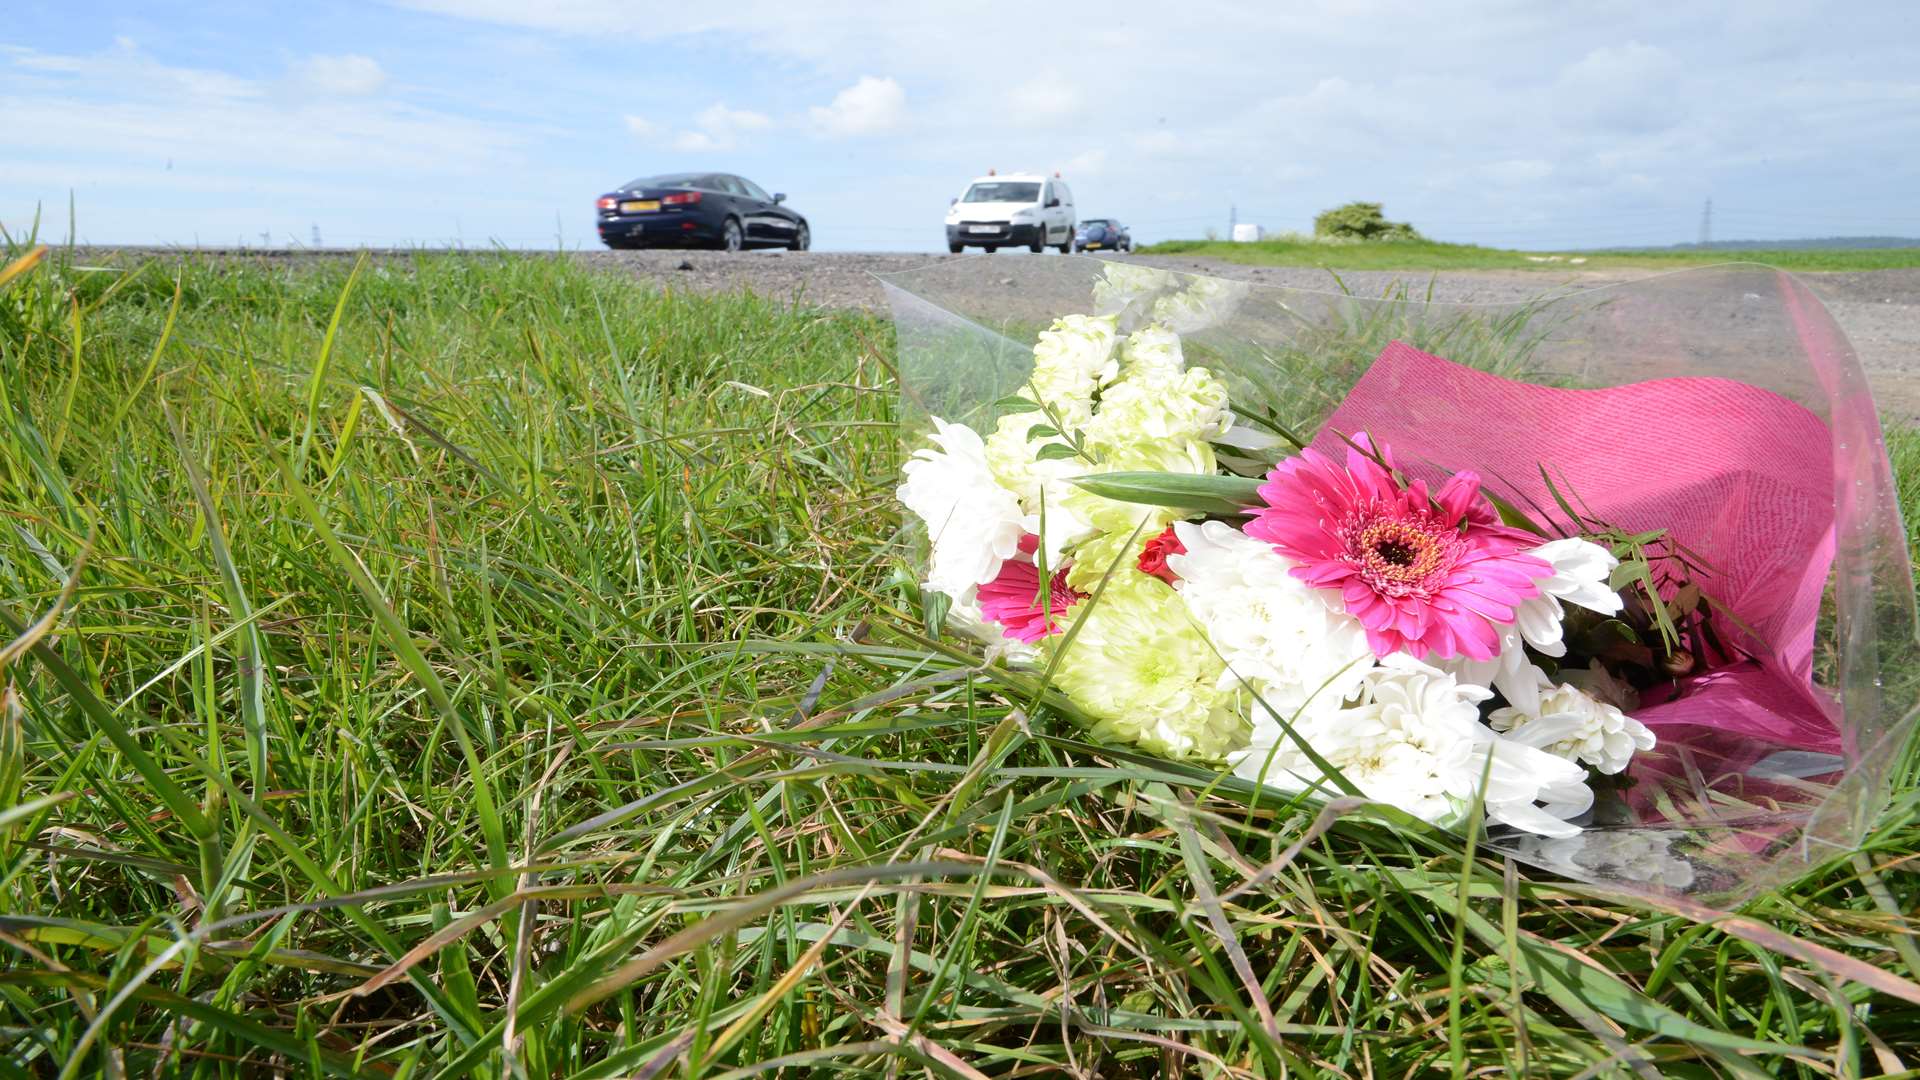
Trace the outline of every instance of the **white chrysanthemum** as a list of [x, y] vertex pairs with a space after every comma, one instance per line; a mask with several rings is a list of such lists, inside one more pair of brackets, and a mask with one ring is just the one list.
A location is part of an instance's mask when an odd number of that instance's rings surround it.
[[1151, 309], [1151, 319], [1165, 323], [1178, 333], [1192, 333], [1217, 324], [1232, 316], [1251, 290], [1249, 283], [1210, 277], [1194, 277], [1183, 291], [1158, 298]]
[[1553, 565], [1554, 574], [1535, 580], [1541, 594], [1523, 601], [1517, 606], [1515, 624], [1529, 645], [1547, 656], [1563, 656], [1566, 650], [1562, 637], [1563, 601], [1606, 615], [1616, 614], [1624, 607], [1622, 599], [1608, 584], [1612, 573], [1620, 564], [1607, 548], [1577, 537], [1549, 542], [1526, 552]]
[[1478, 784], [1484, 768], [1487, 784], [1483, 801], [1487, 821], [1550, 837], [1576, 836], [1582, 830], [1569, 822], [1592, 808], [1594, 797], [1585, 770], [1575, 763], [1503, 737], [1494, 736], [1481, 742], [1470, 762], [1470, 786]]
[[1227, 664], [1222, 688], [1249, 687], [1270, 707], [1290, 715], [1313, 701], [1336, 705], [1356, 689], [1374, 663], [1364, 627], [1321, 590], [1310, 587], [1291, 575], [1292, 564], [1265, 542], [1253, 538], [1223, 522], [1177, 523], [1173, 527], [1186, 552], [1168, 557], [1167, 564], [1180, 579], [1176, 588]]
[[1117, 320], [1110, 316], [1069, 315], [1056, 320], [1050, 329], [1040, 333], [1034, 351], [1034, 366], [1020, 394], [1049, 406], [1068, 427], [1078, 427], [1091, 417], [1093, 395], [1118, 376], [1118, 361], [1115, 355]]
[[[1504, 743], [1478, 721], [1478, 703], [1490, 696], [1484, 689], [1458, 682], [1452, 675], [1402, 654], [1391, 654], [1367, 672], [1353, 698], [1341, 709], [1311, 709], [1290, 720], [1295, 732], [1367, 798], [1398, 807], [1426, 821], [1452, 825], [1469, 806], [1485, 775], [1484, 806], [1488, 819], [1544, 835], [1570, 835], [1580, 830], [1563, 819], [1585, 812], [1592, 800], [1579, 766], [1528, 747]], [[1294, 791], [1319, 782], [1323, 790], [1337, 790], [1272, 716], [1257, 712], [1248, 750], [1232, 757], [1235, 773]]]
[[1635, 751], [1651, 749], [1657, 740], [1651, 730], [1637, 720], [1571, 686], [1551, 683], [1543, 678], [1537, 685], [1538, 709], [1529, 712], [1512, 706], [1495, 710], [1488, 719], [1492, 727], [1511, 740], [1529, 745], [1566, 759], [1586, 764], [1607, 775], [1623, 772]]
[[1100, 279], [1094, 283], [1092, 295], [1095, 310], [1102, 314], [1115, 316], [1122, 324], [1130, 325], [1136, 320], [1144, 316], [1160, 293], [1178, 287], [1180, 279], [1173, 274], [1144, 265], [1122, 262], [1106, 262]]
[[1043, 460], [1038, 456], [1041, 446], [1066, 442], [1057, 436], [1030, 438], [1031, 429], [1047, 421], [1043, 413], [1031, 411], [1005, 415], [985, 441], [985, 459], [995, 479], [1019, 498], [1021, 505], [1035, 524], [1033, 531], [1041, 537], [1040, 549], [1047, 566], [1059, 566], [1066, 548], [1090, 535], [1093, 527], [1070, 506], [1067, 498], [1080, 490], [1070, 480], [1088, 471], [1088, 463], [1076, 457]]
[[1176, 594], [1165, 583], [1126, 567], [1112, 574], [1098, 595], [1072, 608], [1075, 625], [1071, 640], [1061, 637], [1045, 639], [1062, 649], [1054, 675], [1055, 684], [1096, 721], [1096, 733], [1172, 758], [1216, 761], [1245, 744], [1246, 722], [1235, 707], [1235, 696], [1219, 688], [1222, 664]]
[[1541, 593], [1517, 604], [1515, 622], [1501, 628], [1501, 651], [1495, 658], [1481, 662], [1457, 657], [1440, 665], [1469, 682], [1498, 689], [1511, 706], [1530, 712], [1538, 710], [1539, 669], [1526, 658], [1526, 645], [1546, 656], [1564, 656], [1567, 650], [1563, 639], [1564, 601], [1610, 616], [1622, 610], [1623, 602], [1607, 583], [1618, 561], [1606, 548], [1583, 539], [1571, 538], [1546, 543], [1526, 552], [1553, 565], [1553, 574], [1534, 580]]
[[997, 483], [986, 462], [984, 445], [973, 429], [934, 418], [933, 446], [917, 450], [903, 468], [907, 480], [896, 489], [897, 499], [926, 524], [932, 548], [927, 585], [956, 599], [974, 587], [994, 580], [1004, 560], [1016, 554], [1021, 536], [1033, 531], [1038, 523], [1028, 516], [1013, 493]]

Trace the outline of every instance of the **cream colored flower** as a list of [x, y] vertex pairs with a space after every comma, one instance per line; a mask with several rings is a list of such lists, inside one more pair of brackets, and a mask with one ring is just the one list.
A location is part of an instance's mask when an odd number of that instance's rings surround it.
[[1220, 324], [1231, 317], [1252, 290], [1249, 283], [1212, 277], [1194, 276], [1188, 279], [1187, 287], [1180, 292], [1159, 297], [1153, 305], [1150, 316], [1154, 321], [1164, 323], [1180, 334], [1192, 333]]
[[1235, 694], [1219, 689], [1223, 665], [1175, 592], [1158, 579], [1134, 571], [1113, 573], [1099, 594], [1075, 606], [1072, 634], [1047, 640], [1061, 650], [1053, 679], [1072, 701], [1096, 720], [1095, 733], [1172, 758], [1217, 761], [1245, 744], [1247, 722], [1235, 707]]
[[1034, 350], [1034, 366], [1020, 395], [1048, 406], [1067, 428], [1077, 427], [1091, 418], [1094, 394], [1118, 377], [1118, 362], [1115, 353], [1117, 335], [1116, 320], [1110, 316], [1069, 315], [1056, 320], [1050, 329], [1041, 332]]
[[1095, 310], [1104, 315], [1114, 316], [1120, 325], [1130, 327], [1147, 316], [1159, 294], [1179, 287], [1181, 279], [1174, 274], [1136, 263], [1109, 261], [1104, 264], [1101, 278], [1094, 284], [1092, 293]]

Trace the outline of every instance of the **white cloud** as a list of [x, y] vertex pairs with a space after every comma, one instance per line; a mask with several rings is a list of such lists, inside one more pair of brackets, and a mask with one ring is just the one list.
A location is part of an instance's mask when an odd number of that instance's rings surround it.
[[743, 132], [758, 131], [771, 126], [770, 118], [758, 112], [731, 109], [723, 103], [718, 102], [698, 114], [696, 119], [702, 129], [717, 137]]
[[1051, 71], [1013, 87], [1005, 96], [1009, 119], [1025, 126], [1049, 126], [1071, 120], [1083, 110], [1084, 96], [1079, 86]]
[[387, 82], [386, 73], [374, 59], [360, 54], [343, 54], [333, 55], [315, 54], [293, 64], [290, 73], [296, 85], [307, 92], [325, 96], [364, 96], [378, 92]]
[[828, 106], [814, 106], [809, 111], [810, 120], [819, 131], [833, 136], [857, 136], [881, 134], [898, 129], [906, 120], [906, 95], [899, 83], [890, 77], [862, 76], [855, 84], [840, 91]]
[[[759, 112], [731, 108], [723, 102], [716, 102], [696, 115], [694, 128], [673, 133], [665, 142], [675, 150], [693, 153], [735, 149], [743, 134], [762, 131], [772, 126], [771, 118]], [[627, 121], [628, 131], [641, 138], [654, 139], [666, 134], [653, 124], [638, 116], [628, 116]]]
[[1565, 120], [1586, 127], [1626, 134], [1655, 132], [1671, 128], [1685, 118], [1688, 98], [1678, 90], [1686, 72], [1682, 64], [1667, 50], [1630, 40], [1626, 45], [1595, 48], [1560, 73], [1555, 90], [1559, 113]]
[[1061, 168], [1068, 177], [1095, 176], [1103, 172], [1108, 158], [1107, 150], [1095, 148], [1074, 155], [1067, 160]]
[[692, 127], [678, 130], [669, 130], [642, 116], [629, 114], [622, 119], [629, 135], [646, 142], [660, 144], [682, 152], [698, 153], [736, 149], [743, 135], [767, 130], [773, 126], [773, 120], [765, 114], [750, 110], [731, 108], [723, 102], [717, 102], [696, 113]]
[[92, 85], [137, 88], [155, 97], [169, 97], [191, 101], [257, 98], [265, 93], [260, 84], [222, 72], [164, 65], [143, 51], [133, 39], [119, 35], [109, 48], [97, 53], [69, 55], [52, 54], [30, 49], [12, 49], [14, 66], [47, 77], [48, 86]]
[[[367, 68], [356, 63], [296, 66], [292, 85], [160, 63], [124, 37], [102, 53], [65, 55], [31, 51], [14, 53], [14, 65], [35, 73], [30, 81], [0, 82], [0, 106], [12, 148], [29, 147], [40, 156], [75, 155], [98, 158], [101, 146], [113, 146], [121, 162], [173, 161], [183, 173], [240, 168], [257, 176], [296, 170], [349, 175], [370, 168], [407, 172], [452, 172], [501, 164], [512, 157], [513, 138], [477, 120], [349, 94], [369, 85]], [[313, 70], [332, 77], [333, 95], [287, 93]], [[112, 176], [111, 163], [87, 167], [75, 180]]]
[[1553, 175], [1555, 167], [1549, 162], [1537, 159], [1510, 159], [1488, 164], [1480, 170], [1482, 176], [1495, 183], [1509, 186], [1529, 184], [1544, 180]]

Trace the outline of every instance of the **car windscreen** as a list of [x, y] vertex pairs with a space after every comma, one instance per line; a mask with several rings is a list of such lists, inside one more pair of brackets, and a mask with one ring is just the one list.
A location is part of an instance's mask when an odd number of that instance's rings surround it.
[[992, 182], [972, 184], [961, 201], [969, 203], [984, 203], [1007, 202], [1019, 203], [1034, 202], [1038, 200], [1040, 184], [1032, 182]]

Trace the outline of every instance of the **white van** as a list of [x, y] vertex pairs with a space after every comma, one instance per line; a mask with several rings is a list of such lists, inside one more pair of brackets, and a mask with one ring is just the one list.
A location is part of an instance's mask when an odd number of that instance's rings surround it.
[[957, 254], [967, 247], [983, 247], [990, 254], [1002, 246], [1026, 245], [1035, 254], [1052, 245], [1064, 254], [1071, 249], [1076, 223], [1072, 190], [1057, 174], [990, 174], [974, 179], [963, 193], [952, 201], [946, 217], [946, 234], [949, 251]]

